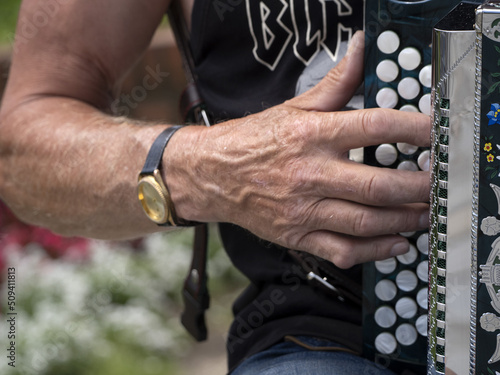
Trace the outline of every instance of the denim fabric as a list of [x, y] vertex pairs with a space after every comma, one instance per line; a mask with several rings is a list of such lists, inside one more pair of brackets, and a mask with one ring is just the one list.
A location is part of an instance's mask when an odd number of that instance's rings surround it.
[[341, 351], [333, 351], [330, 349], [337, 347], [341, 348], [342, 346], [332, 342], [307, 336], [296, 337], [303, 343], [310, 346], [331, 348], [324, 351], [310, 350], [295, 343], [291, 342], [284, 342], [277, 344], [266, 350], [251, 357], [245, 361], [232, 372], [231, 375], [351, 375], [395, 375], [392, 371], [375, 365], [374, 363], [353, 354]]

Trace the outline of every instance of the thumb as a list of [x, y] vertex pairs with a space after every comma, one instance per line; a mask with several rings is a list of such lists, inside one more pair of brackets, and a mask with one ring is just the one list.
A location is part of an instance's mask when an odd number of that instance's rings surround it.
[[290, 100], [288, 103], [304, 110], [327, 111], [334, 111], [343, 108], [350, 100], [360, 85], [363, 79], [364, 36], [364, 32], [358, 30], [351, 39], [347, 53], [339, 64], [334, 68], [315, 86], [303, 94]]

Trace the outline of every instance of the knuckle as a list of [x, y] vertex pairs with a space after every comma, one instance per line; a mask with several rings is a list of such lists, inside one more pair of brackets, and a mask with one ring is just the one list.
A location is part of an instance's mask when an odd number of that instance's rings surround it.
[[324, 127], [330, 125], [331, 119], [331, 115], [327, 115], [323, 112], [314, 110], [301, 110], [295, 113], [295, 120], [294, 124], [299, 128], [303, 130], [303, 132], [300, 136], [306, 135], [311, 136], [324, 136]]
[[364, 133], [368, 139], [375, 139], [381, 135], [387, 134], [389, 130], [390, 118], [388, 110], [384, 109], [368, 109], [370, 110], [361, 111], [361, 123]]
[[296, 236], [291, 235], [289, 238], [290, 242], [289, 241], [290, 247], [291, 248], [296, 250], [307, 251], [311, 251], [313, 248], [313, 239], [310, 233], [303, 235], [294, 235]]
[[350, 268], [359, 262], [356, 256], [356, 240], [347, 236], [335, 236], [335, 242], [325, 241], [323, 235], [331, 236], [325, 232], [317, 231], [319, 232], [312, 232], [297, 236], [297, 240], [295, 249], [308, 252], [320, 258], [330, 261], [338, 267], [342, 269], [346, 269]]
[[313, 215], [314, 209], [310, 210], [304, 210], [298, 205], [291, 205], [282, 211], [281, 222], [280, 227], [284, 229], [281, 232], [281, 238], [290, 246], [295, 248], [304, 246], [304, 242], [308, 240], [306, 234], [310, 227], [314, 226], [314, 219]]
[[322, 126], [321, 119], [316, 113], [299, 111], [282, 110], [275, 113], [272, 119], [272, 136], [275, 143], [282, 149], [293, 155], [303, 151], [306, 146], [322, 135], [321, 130]]
[[374, 222], [376, 219], [369, 211], [365, 210], [361, 210], [354, 213], [352, 219], [352, 226], [351, 230], [353, 235], [362, 236], [366, 236], [371, 235], [373, 228]]
[[364, 184], [362, 191], [364, 195], [365, 200], [370, 203], [377, 203], [381, 201], [383, 196], [383, 186], [381, 186], [381, 180], [376, 173], [371, 175], [367, 177]]
[[277, 235], [276, 238], [283, 244], [288, 247], [295, 249], [304, 248], [304, 244], [307, 240], [307, 236], [304, 235], [306, 231], [303, 216], [299, 208], [294, 207], [291, 205], [287, 208], [283, 208], [281, 212], [275, 220], [273, 226]]
[[298, 139], [302, 141], [316, 138], [317, 136], [321, 134], [322, 122], [321, 118], [314, 112], [306, 112], [297, 117], [294, 123], [294, 133]]
[[344, 73], [342, 69], [339, 69], [338, 67], [334, 69], [331, 69], [328, 73], [324, 78], [324, 81], [328, 82], [328, 87], [331, 87], [340, 82], [341, 82], [344, 77], [343, 74]]
[[301, 217], [300, 208], [292, 204], [288, 204], [288, 205], [283, 206], [281, 210], [281, 221], [283, 222], [282, 227], [290, 227], [295, 226], [298, 221], [299, 221]]

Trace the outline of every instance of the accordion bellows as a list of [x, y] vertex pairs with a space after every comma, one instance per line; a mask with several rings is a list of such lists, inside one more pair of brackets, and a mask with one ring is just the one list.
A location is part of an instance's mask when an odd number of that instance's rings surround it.
[[500, 374], [500, 152], [500, 2], [492, 1], [482, 5], [462, 3], [435, 27], [433, 45], [433, 127], [431, 151], [431, 222], [429, 234], [429, 277], [428, 374]]

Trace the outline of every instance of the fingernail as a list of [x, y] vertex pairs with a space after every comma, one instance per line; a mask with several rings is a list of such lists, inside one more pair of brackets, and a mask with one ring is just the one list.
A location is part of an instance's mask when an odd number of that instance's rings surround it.
[[405, 242], [399, 242], [394, 245], [393, 246], [391, 250], [391, 256], [395, 256], [402, 255], [408, 252], [409, 250], [409, 246], [408, 242], [404, 241]]
[[355, 51], [363, 40], [364, 36], [364, 32], [360, 30], [358, 30], [353, 36], [350, 41], [346, 55], [346, 56], [350, 54]]

